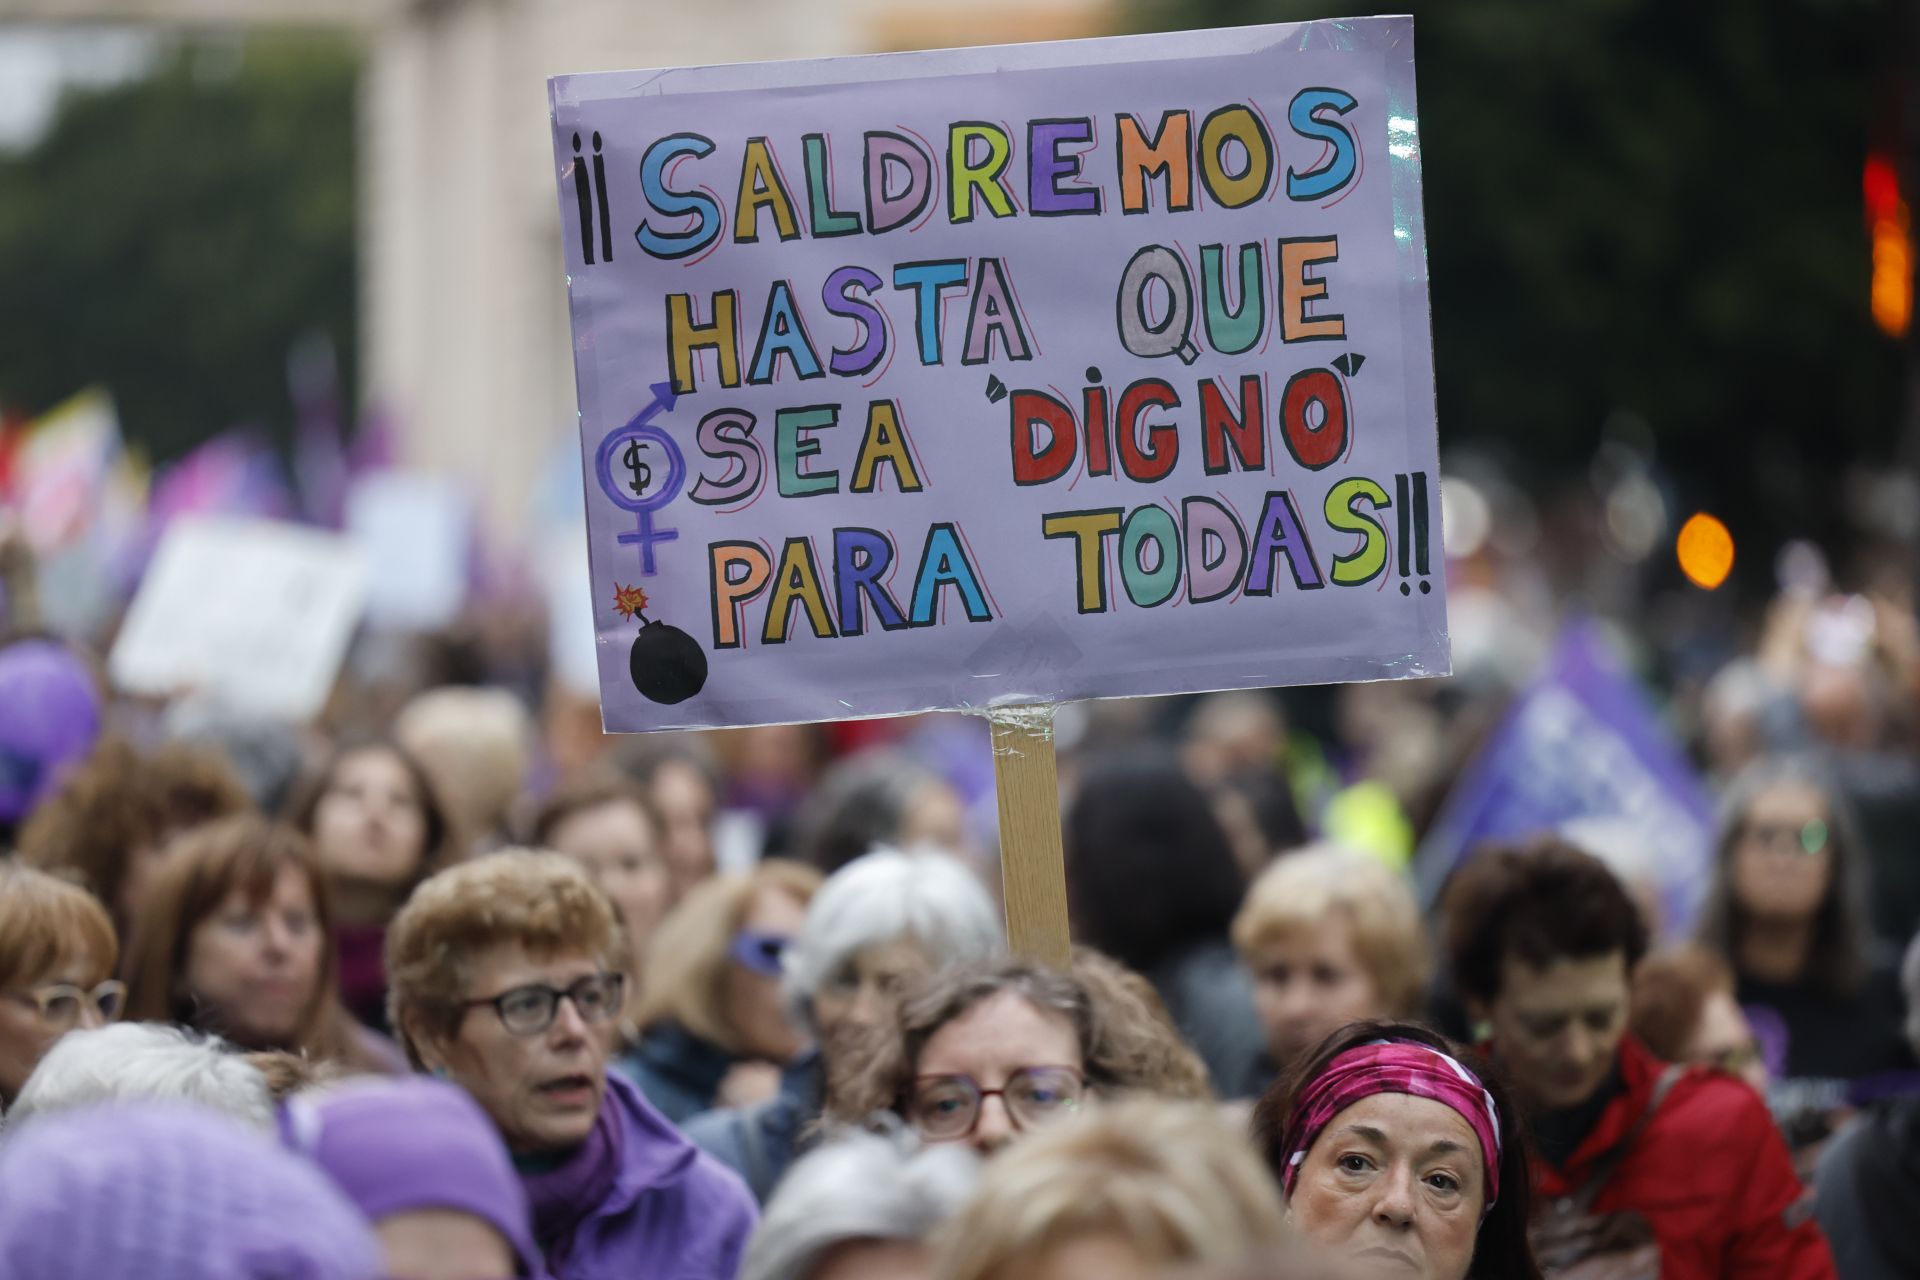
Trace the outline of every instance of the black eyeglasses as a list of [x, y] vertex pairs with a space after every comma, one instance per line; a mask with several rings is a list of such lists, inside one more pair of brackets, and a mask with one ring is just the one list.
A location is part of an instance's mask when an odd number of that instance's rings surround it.
[[1002, 1089], [984, 1090], [969, 1075], [931, 1075], [918, 1079], [910, 1106], [910, 1121], [923, 1137], [936, 1141], [961, 1139], [974, 1133], [985, 1098], [1000, 1096], [1014, 1126], [1022, 1130], [1077, 1108], [1085, 1092], [1085, 1079], [1076, 1071], [1062, 1067], [1033, 1066], [1010, 1073]]
[[515, 1036], [530, 1036], [545, 1032], [556, 1019], [561, 998], [570, 1000], [583, 1021], [593, 1025], [617, 1016], [623, 1002], [625, 975], [615, 972], [605, 972], [582, 978], [563, 989], [544, 984], [531, 984], [513, 988], [495, 996], [464, 1001], [460, 1007], [464, 1010], [484, 1005], [492, 1006], [506, 1030]]

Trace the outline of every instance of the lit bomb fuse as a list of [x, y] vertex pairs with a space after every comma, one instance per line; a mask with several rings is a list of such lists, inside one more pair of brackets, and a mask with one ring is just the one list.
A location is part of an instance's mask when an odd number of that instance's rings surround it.
[[630, 651], [630, 675], [638, 692], [653, 702], [669, 705], [680, 703], [702, 691], [708, 672], [708, 659], [696, 641], [683, 630], [661, 621], [651, 621], [644, 615], [649, 599], [641, 587], [615, 585], [614, 610], [624, 618], [637, 619], [642, 625]]

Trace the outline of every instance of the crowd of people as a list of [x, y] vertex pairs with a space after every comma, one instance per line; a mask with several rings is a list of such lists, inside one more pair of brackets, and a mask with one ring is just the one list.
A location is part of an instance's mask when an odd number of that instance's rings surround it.
[[1111, 1280], [1166, 1276], [1527, 1280], [1545, 1276], [1874, 1280], [1920, 1273], [1920, 909], [1911, 898], [1915, 647], [1884, 644], [1835, 664], [1804, 610], [1780, 609], [1759, 644], [1672, 701], [1722, 804], [1696, 919], [1675, 920], [1616, 846], [1565, 828], [1476, 848], [1426, 901], [1414, 847], [1501, 695], [1496, 684], [1431, 682], [1096, 704], [1056, 724], [1073, 957], [1063, 968], [1009, 953], [1001, 918], [986, 726], [959, 716], [612, 739], [583, 724], [580, 698], [527, 688], [481, 643], [460, 662], [415, 660], [411, 687], [352, 664], [321, 724], [283, 727], [192, 704], [111, 699], [80, 650], [30, 636], [0, 646], [0, 1276], [352, 1279]]

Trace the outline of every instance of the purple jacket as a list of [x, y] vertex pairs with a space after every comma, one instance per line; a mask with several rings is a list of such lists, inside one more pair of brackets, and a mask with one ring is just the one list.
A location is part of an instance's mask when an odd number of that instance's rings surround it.
[[733, 1280], [758, 1216], [753, 1197], [739, 1177], [699, 1150], [642, 1098], [634, 1084], [609, 1070], [605, 1098], [595, 1128], [586, 1143], [556, 1168], [522, 1175], [533, 1209], [536, 1234], [554, 1280]]

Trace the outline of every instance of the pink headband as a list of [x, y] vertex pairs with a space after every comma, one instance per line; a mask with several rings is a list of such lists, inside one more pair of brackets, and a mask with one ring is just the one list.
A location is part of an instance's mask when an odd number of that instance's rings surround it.
[[1282, 1190], [1290, 1196], [1307, 1153], [1322, 1131], [1340, 1112], [1365, 1097], [1383, 1093], [1401, 1093], [1437, 1101], [1453, 1109], [1467, 1121], [1480, 1140], [1488, 1188], [1485, 1209], [1490, 1211], [1497, 1199], [1502, 1146], [1500, 1124], [1494, 1100], [1475, 1075], [1449, 1055], [1415, 1042], [1381, 1040], [1359, 1045], [1339, 1055], [1302, 1090], [1289, 1118], [1285, 1141], [1291, 1153], [1281, 1172]]

